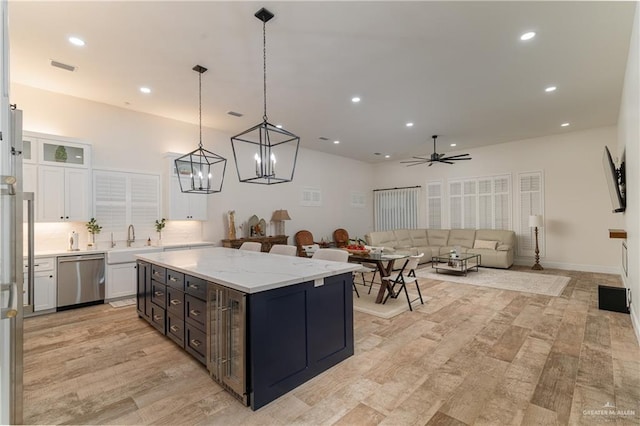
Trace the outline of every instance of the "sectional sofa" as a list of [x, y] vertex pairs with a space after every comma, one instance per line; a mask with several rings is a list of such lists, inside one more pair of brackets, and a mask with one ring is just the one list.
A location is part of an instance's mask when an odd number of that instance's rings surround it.
[[369, 246], [382, 247], [385, 252], [394, 252], [413, 255], [424, 253], [421, 263], [430, 262], [432, 257], [437, 255], [446, 254], [455, 249], [462, 253], [481, 254], [481, 266], [500, 268], [510, 268], [513, 264], [516, 240], [515, 231], [482, 229], [475, 230], [471, 229], [397, 229], [399, 230], [370, 232], [364, 236]]

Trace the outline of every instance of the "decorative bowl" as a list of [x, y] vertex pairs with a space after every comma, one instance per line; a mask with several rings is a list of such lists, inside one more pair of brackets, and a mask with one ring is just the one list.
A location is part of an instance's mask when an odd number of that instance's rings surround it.
[[356, 249], [342, 248], [342, 249], [347, 251], [352, 254], [358, 254], [360, 255], [365, 254], [369, 254], [371, 250], [367, 249]]

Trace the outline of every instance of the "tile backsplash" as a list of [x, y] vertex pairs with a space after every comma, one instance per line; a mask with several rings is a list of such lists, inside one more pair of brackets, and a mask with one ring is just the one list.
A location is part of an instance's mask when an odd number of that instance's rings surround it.
[[[80, 249], [86, 249], [89, 237], [85, 222], [61, 222], [59, 223], [35, 223], [34, 229], [35, 233], [35, 252], [50, 251], [63, 251], [68, 249], [70, 233], [74, 231], [78, 233]], [[163, 230], [161, 244], [185, 243], [202, 241], [202, 223], [198, 221], [167, 221], [166, 226]], [[158, 245], [158, 235], [153, 229], [148, 227], [144, 229], [135, 229], [136, 240], [134, 244], [138, 246], [145, 245], [150, 237], [152, 245]], [[96, 249], [111, 249], [111, 232], [103, 230], [96, 237]], [[113, 239], [118, 247], [126, 247], [127, 229], [113, 233]], [[26, 238], [27, 230], [25, 224], [24, 232], [25, 238], [24, 245], [25, 251], [27, 244]]]

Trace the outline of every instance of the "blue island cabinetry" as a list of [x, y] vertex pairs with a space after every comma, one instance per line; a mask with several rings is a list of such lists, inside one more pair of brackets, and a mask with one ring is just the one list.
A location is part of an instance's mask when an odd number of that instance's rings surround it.
[[206, 279], [189, 275], [189, 271], [171, 269], [166, 262], [156, 264], [146, 260], [138, 260], [137, 314], [206, 366], [212, 378], [245, 404], [256, 410], [354, 354], [353, 334], [352, 273], [348, 272], [252, 293], [246, 293], [215, 283], [215, 277]]

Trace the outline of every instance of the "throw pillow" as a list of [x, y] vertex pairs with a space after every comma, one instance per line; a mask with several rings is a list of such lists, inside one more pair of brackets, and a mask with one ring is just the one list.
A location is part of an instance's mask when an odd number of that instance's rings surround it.
[[498, 242], [499, 241], [479, 240], [475, 240], [474, 244], [474, 248], [479, 249], [490, 249], [495, 250], [497, 246]]

